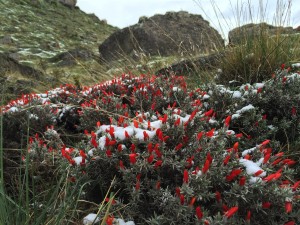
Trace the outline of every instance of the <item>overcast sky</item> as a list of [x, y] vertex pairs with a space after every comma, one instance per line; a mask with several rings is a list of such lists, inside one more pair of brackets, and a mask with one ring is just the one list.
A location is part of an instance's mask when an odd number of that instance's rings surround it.
[[[296, 27], [300, 25], [300, 7], [299, 0], [214, 0], [77, 0], [77, 4], [80, 8], [82, 10], [88, 13], [93, 13], [101, 19], [106, 19], [109, 24], [122, 28], [134, 24], [138, 22], [139, 17], [144, 16], [150, 17], [157, 13], [162, 14], [168, 11], [178, 11], [183, 10], [195, 14], [201, 14], [205, 19], [209, 21], [211, 26], [219, 30], [220, 33], [226, 36], [228, 31], [240, 25], [251, 22], [251, 17], [253, 22], [260, 22], [262, 17], [271, 24], [282, 24]], [[276, 12], [285, 16], [275, 16], [277, 18], [282, 18], [281, 21], [274, 21], [274, 16]], [[289, 7], [289, 2], [291, 2], [290, 14], [286, 12]], [[262, 9], [260, 13], [258, 9]], [[291, 16], [286, 18], [289, 14]]]

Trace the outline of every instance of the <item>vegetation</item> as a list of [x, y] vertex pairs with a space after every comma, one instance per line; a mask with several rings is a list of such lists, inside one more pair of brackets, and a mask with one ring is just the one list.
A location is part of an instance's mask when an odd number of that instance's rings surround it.
[[[206, 70], [195, 67], [189, 77], [166, 75], [152, 75], [156, 67], [163, 67], [177, 57], [160, 60], [142, 56], [139, 67], [126, 56], [111, 68], [118, 68], [114, 73], [127, 72], [114, 79], [85, 87], [77, 73], [73, 80], [75, 84], [63, 84], [42, 94], [25, 94], [6, 104], [5, 85], [1, 88], [0, 129], [0, 224], [82, 224], [83, 218], [89, 213], [94, 213], [90, 224], [110, 225], [122, 219], [126, 221], [133, 220], [135, 224], [191, 224], [241, 224], [264, 225], [270, 224], [291, 225], [300, 224], [300, 171], [298, 163], [300, 159], [299, 149], [300, 145], [300, 67], [290, 65], [299, 59], [297, 41], [299, 36], [279, 36], [267, 37], [263, 31], [258, 37], [244, 42], [225, 51], [226, 57], [219, 62], [223, 73], [217, 79], [213, 78], [218, 68]], [[59, 11], [58, 4], [41, 2], [33, 7], [49, 7]], [[28, 1], [20, 1], [20, 8], [32, 7]], [[131, 71], [145, 73], [135, 76]], [[1, 0], [0, 4], [12, 4]], [[157, 64], [153, 66], [153, 59]]]

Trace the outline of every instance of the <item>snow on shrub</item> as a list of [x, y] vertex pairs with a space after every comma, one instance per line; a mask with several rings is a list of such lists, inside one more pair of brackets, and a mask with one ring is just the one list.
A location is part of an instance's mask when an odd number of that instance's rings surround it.
[[[291, 74], [284, 70], [280, 70], [275, 74], [273, 79], [260, 84], [247, 84], [233, 90], [225, 86], [211, 84], [195, 90], [188, 91], [183, 77], [147, 76], [134, 77], [127, 75], [109, 82], [80, 90], [70, 86], [50, 91], [45, 95], [35, 95], [34, 101], [37, 106], [46, 105], [51, 108], [50, 112], [53, 117], [54, 127], [49, 127], [44, 136], [44, 142], [38, 137], [33, 137], [29, 147], [32, 156], [51, 150], [61, 163], [69, 164], [73, 171], [70, 176], [73, 182], [83, 174], [104, 190], [108, 190], [114, 177], [116, 177], [111, 189], [116, 195], [112, 208], [127, 220], [133, 220], [137, 224], [281, 224], [299, 224], [300, 209], [299, 190], [300, 182], [296, 180], [295, 166], [296, 161], [286, 156], [285, 149], [280, 147], [288, 140], [299, 138], [299, 74]], [[4, 114], [13, 114], [34, 103], [23, 101], [12, 102], [3, 108]], [[80, 138], [71, 146], [59, 137], [58, 131], [64, 127], [65, 131], [81, 133]], [[294, 134], [288, 133], [286, 139], [277, 140], [279, 133], [293, 123]], [[283, 101], [292, 92], [288, 103]], [[100, 211], [100, 219], [105, 215]]]

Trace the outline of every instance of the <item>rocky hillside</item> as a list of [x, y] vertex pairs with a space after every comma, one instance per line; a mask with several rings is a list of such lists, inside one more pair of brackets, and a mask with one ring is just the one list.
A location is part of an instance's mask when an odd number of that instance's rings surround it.
[[106, 21], [98, 19], [94, 14], [86, 14], [77, 7], [67, 5], [68, 1], [28, 0], [0, 0], [0, 75], [1, 89], [7, 94], [7, 98], [12, 98], [11, 94], [16, 94], [26, 92], [45, 90], [50, 87], [69, 82], [73, 83], [78, 81], [83, 84], [90, 84], [96, 81], [107, 79], [97, 72], [99, 67], [98, 60], [98, 45], [117, 29], [107, 24]]

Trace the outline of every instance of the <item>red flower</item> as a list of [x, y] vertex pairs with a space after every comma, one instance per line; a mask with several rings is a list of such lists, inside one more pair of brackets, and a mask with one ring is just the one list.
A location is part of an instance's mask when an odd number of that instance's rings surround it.
[[106, 154], [109, 159], [112, 155], [112, 154], [111, 150], [107, 149], [109, 150], [106, 150]]
[[212, 110], [214, 109], [210, 109], [210, 110], [204, 113], [204, 116], [208, 117], [212, 115], [214, 111]]
[[259, 170], [253, 174], [255, 175], [253, 176], [258, 176], [264, 172], [263, 170]]
[[176, 151], [180, 150], [182, 148], [183, 144], [181, 143], [179, 143], [175, 148]]
[[190, 201], [189, 205], [191, 208], [194, 204], [196, 200], [196, 197], [192, 197]]
[[242, 176], [239, 181], [239, 185], [242, 186], [244, 186], [246, 181], [246, 177], [244, 176]]
[[159, 181], [158, 180], [155, 186], [156, 189], [159, 190], [161, 185], [161, 182]]
[[210, 166], [210, 162], [207, 158], [205, 162], [205, 163], [202, 169], [202, 173], [205, 174], [208, 170]]
[[157, 162], [156, 160], [156, 164], [155, 162], [154, 168], [157, 168], [161, 166], [162, 164], [162, 160], [158, 160]]
[[272, 153], [267, 153], [264, 157], [263, 164], [267, 163], [270, 158], [271, 154]]
[[289, 221], [284, 224], [285, 225], [295, 225], [295, 222], [293, 221]]
[[297, 107], [293, 106], [291, 112], [292, 116], [296, 116], [297, 112], [296, 108]]
[[189, 177], [188, 171], [185, 169], [183, 175], [183, 181], [184, 183], [188, 183]]
[[233, 146], [233, 148], [235, 151], [236, 153], [238, 150], [239, 143], [237, 141]]
[[300, 185], [300, 181], [296, 181], [298, 182], [294, 183], [293, 187], [292, 185], [292, 190], [295, 191], [296, 191], [296, 190], [299, 186]]
[[185, 198], [183, 194], [181, 194], [180, 197], [180, 201], [181, 205], [183, 205], [185, 201]]
[[199, 141], [202, 137], [204, 132], [202, 131], [203, 132], [199, 132], [197, 135], [197, 140]]
[[227, 155], [224, 160], [223, 163], [225, 165], [227, 165], [231, 157], [231, 155]]
[[144, 139], [144, 141], [149, 140], [149, 136], [147, 132], [145, 131], [143, 131]]
[[106, 224], [109, 225], [113, 225], [113, 223], [114, 217], [112, 216], [108, 216], [106, 220]]
[[125, 137], [126, 138], [130, 138], [130, 136], [126, 130], [124, 131]]
[[210, 131], [206, 132], [206, 136], [208, 137], [212, 137], [214, 134], [215, 127], [214, 129], [213, 127]]
[[249, 210], [248, 209], [246, 217], [246, 221], [250, 221], [251, 215], [251, 211]]
[[147, 159], [148, 163], [152, 163], [153, 159], [154, 159], [154, 155], [152, 153]]
[[137, 163], [136, 162], [136, 158], [137, 154], [136, 153], [132, 153], [130, 154], [129, 155], [130, 163], [133, 164]]
[[262, 208], [266, 209], [270, 208], [271, 204], [270, 202], [263, 202], [262, 204]]
[[135, 144], [133, 142], [130, 147], [131, 152], [134, 153], [136, 148]]
[[196, 208], [196, 215], [199, 221], [200, 220], [201, 220], [203, 216], [203, 211], [202, 213], [201, 208], [202, 207], [198, 206]]
[[122, 160], [121, 161], [120, 159], [119, 164], [120, 169], [124, 169], [125, 168]]
[[228, 218], [229, 218], [238, 211], [238, 207], [236, 206], [237, 207], [233, 207], [228, 210], [225, 214], [224, 216]]
[[227, 116], [225, 120], [225, 126], [228, 127], [229, 127], [231, 119], [231, 116]]
[[290, 213], [292, 210], [292, 202], [288, 201], [286, 201], [285, 204], [285, 209], [286, 213]]
[[175, 190], [177, 196], [180, 197], [181, 193], [180, 188], [178, 187], [176, 187]]
[[215, 196], [217, 202], [220, 202], [221, 200], [221, 195], [219, 191], [216, 191]]

